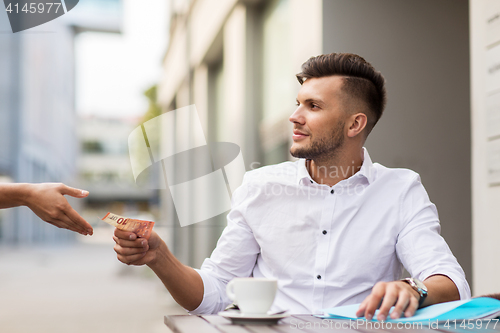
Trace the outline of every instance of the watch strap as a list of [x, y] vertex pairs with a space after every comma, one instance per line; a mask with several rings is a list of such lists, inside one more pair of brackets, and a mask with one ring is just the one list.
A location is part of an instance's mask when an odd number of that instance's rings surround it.
[[414, 278], [404, 278], [406, 279], [401, 279], [401, 281], [405, 282], [411, 286], [419, 295], [420, 296], [419, 300], [419, 304], [418, 307], [420, 308], [423, 303], [425, 300], [428, 294], [427, 289], [423, 283], [423, 282]]

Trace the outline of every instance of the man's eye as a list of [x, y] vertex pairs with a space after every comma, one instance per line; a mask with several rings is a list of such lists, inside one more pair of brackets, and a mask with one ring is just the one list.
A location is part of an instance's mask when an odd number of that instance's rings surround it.
[[319, 106], [315, 104], [311, 104], [311, 108], [319, 108]]

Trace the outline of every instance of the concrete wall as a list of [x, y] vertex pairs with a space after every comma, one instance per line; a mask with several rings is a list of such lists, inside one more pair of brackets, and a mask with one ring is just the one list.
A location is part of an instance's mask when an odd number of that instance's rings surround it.
[[438, 206], [442, 228], [442, 234], [465, 271], [470, 283], [472, 278], [471, 237], [471, 151], [469, 81], [469, 41], [468, 2], [464, 0], [418, 0], [410, 1], [388, 0], [323, 0], [323, 49], [324, 53], [337, 52], [350, 52], [360, 54], [382, 72], [387, 80], [388, 104], [384, 115], [371, 134], [366, 144], [373, 160], [386, 166], [410, 168], [419, 173], [432, 201]]
[[498, 293], [500, 289], [500, 267], [494, 259], [500, 252], [500, 243], [497, 238], [500, 233], [500, 186], [491, 184], [491, 172], [494, 159], [499, 160], [500, 156], [500, 151], [496, 149], [492, 150], [500, 141], [498, 135], [492, 137], [491, 128], [496, 129], [496, 134], [500, 129], [499, 123], [500, 105], [499, 101], [500, 85], [500, 76], [497, 68], [500, 61], [498, 54], [500, 47], [500, 21], [497, 17], [500, 13], [500, 2], [496, 0], [470, 0], [471, 41], [471, 60], [472, 138], [473, 222], [473, 260], [474, 294], [479, 295], [490, 293]]

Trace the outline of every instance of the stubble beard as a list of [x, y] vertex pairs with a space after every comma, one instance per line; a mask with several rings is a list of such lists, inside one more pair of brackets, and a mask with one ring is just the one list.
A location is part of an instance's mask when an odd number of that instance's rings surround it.
[[324, 137], [317, 140], [312, 141], [308, 146], [294, 149], [292, 148], [290, 149], [290, 153], [293, 157], [309, 159], [318, 161], [319, 160], [334, 158], [343, 145], [345, 140], [343, 133], [345, 122], [340, 122], [332, 132], [330, 136]]

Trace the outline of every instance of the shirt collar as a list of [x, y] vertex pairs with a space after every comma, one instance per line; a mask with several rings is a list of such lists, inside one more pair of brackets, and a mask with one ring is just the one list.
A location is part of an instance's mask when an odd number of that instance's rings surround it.
[[364, 146], [363, 149], [364, 158], [362, 166], [359, 172], [354, 175], [355, 176], [357, 175], [365, 177], [368, 181], [370, 183], [371, 183], [375, 180], [376, 174], [376, 169], [375, 169], [372, 161], [366, 148]]
[[307, 182], [311, 183], [312, 182], [312, 178], [310, 176], [308, 171], [306, 167], [306, 159], [299, 159], [298, 162], [297, 180], [297, 184], [304, 184]]
[[[356, 177], [363, 177], [367, 180], [369, 184], [375, 180], [376, 174], [376, 169], [375, 169], [372, 161], [366, 148], [363, 146], [363, 153], [364, 157], [363, 159], [363, 163], [360, 170], [353, 176], [348, 179], [349, 180], [353, 179]], [[304, 182], [309, 183], [313, 182], [313, 181], [306, 167], [306, 159], [300, 159], [298, 162], [297, 180], [297, 184], [304, 184]]]

